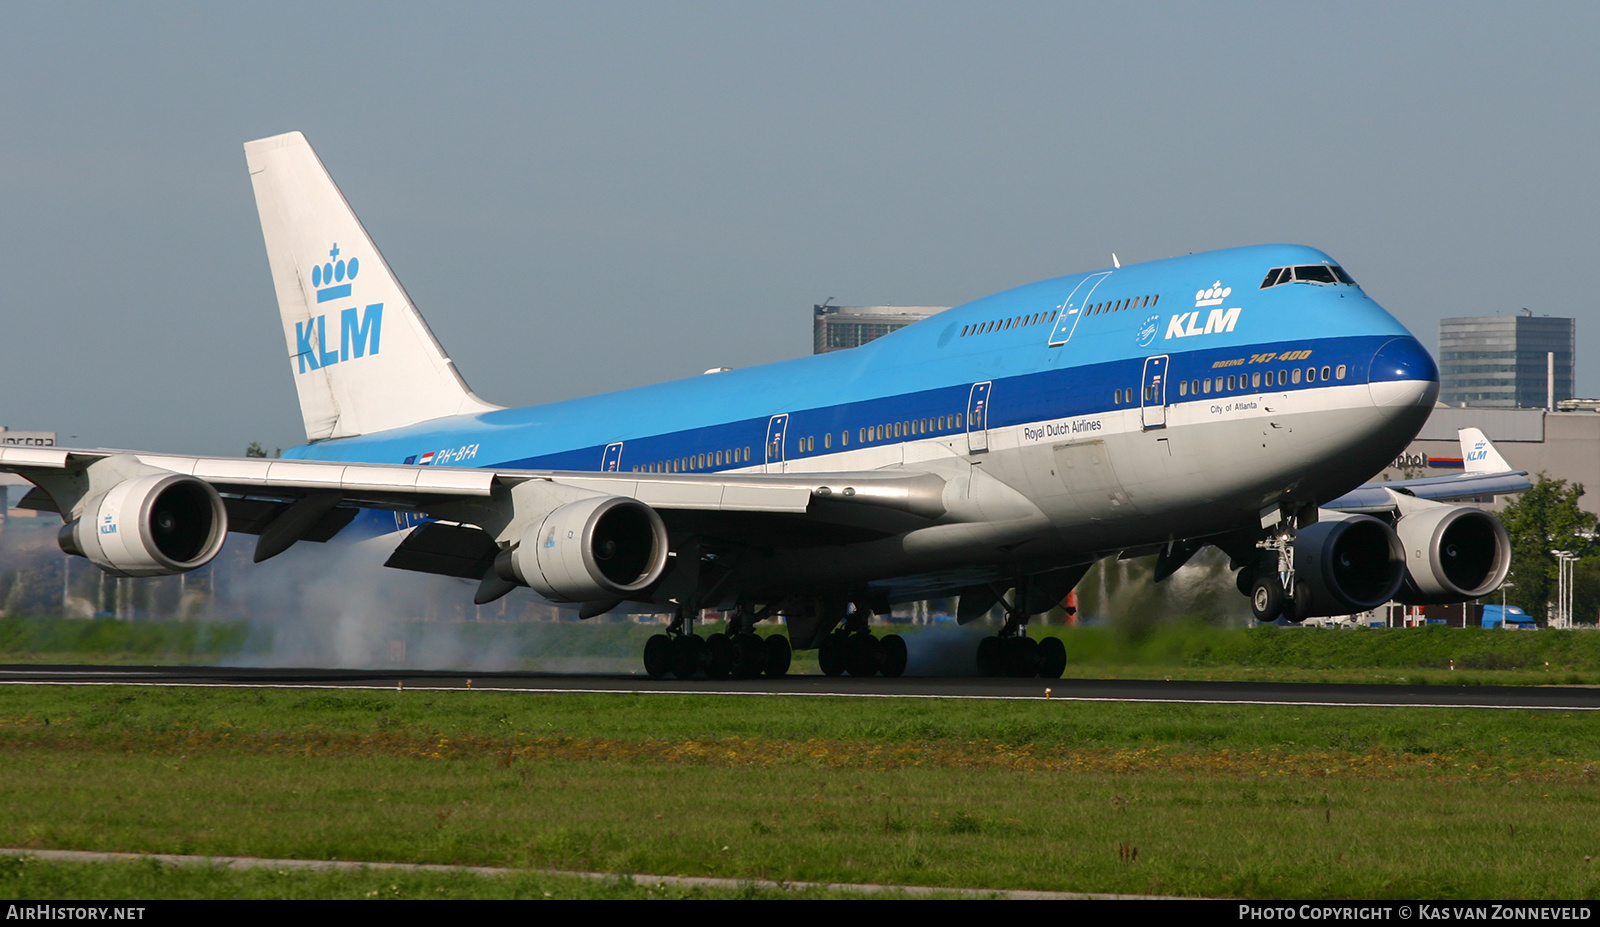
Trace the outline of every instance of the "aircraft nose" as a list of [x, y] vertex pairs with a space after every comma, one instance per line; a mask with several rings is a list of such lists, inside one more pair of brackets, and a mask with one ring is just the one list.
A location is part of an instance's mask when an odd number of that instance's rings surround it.
[[1380, 407], [1432, 406], [1438, 395], [1438, 368], [1429, 353], [1413, 338], [1395, 338], [1384, 344], [1373, 356], [1369, 374], [1369, 389], [1374, 405]]

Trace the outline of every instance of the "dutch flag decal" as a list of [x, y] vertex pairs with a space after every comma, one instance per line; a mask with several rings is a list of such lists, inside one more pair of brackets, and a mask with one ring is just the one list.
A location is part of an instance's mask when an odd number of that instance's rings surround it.
[[429, 465], [432, 461], [435, 455], [435, 452], [429, 452], [421, 456], [421, 457], [418, 461], [418, 465]]

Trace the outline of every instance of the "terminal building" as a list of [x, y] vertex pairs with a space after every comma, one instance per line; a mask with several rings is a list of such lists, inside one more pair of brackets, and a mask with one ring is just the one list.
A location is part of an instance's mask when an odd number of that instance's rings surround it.
[[1442, 319], [1439, 330], [1440, 401], [1453, 407], [1507, 409], [1554, 408], [1557, 401], [1571, 398], [1574, 394], [1575, 319], [1535, 316], [1524, 310], [1517, 315]]
[[834, 306], [826, 303], [814, 306], [814, 355], [856, 347], [894, 331], [943, 311], [949, 307], [847, 306]]
[[[1585, 511], [1600, 514], [1600, 410], [1600, 400], [1569, 400], [1558, 403], [1556, 411], [1541, 409], [1480, 409], [1437, 406], [1412, 444], [1376, 479], [1391, 480], [1443, 474], [1464, 467], [1457, 430], [1471, 426], [1481, 429], [1513, 468], [1526, 470], [1535, 481], [1541, 475], [1583, 485], [1588, 491], [1578, 502]], [[1500, 509], [1508, 499], [1498, 497], [1489, 508]]]

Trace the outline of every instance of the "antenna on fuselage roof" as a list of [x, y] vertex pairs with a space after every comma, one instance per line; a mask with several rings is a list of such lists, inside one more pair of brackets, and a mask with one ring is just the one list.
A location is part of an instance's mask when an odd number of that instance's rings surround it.
[[1112, 252], [1112, 259], [1114, 268], [1120, 269], [1120, 262], [1115, 252]]

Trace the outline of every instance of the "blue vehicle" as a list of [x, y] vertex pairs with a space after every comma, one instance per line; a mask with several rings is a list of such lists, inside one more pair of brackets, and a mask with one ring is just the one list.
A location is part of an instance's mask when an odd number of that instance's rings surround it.
[[1537, 630], [1537, 622], [1517, 606], [1483, 605], [1480, 624], [1484, 628], [1497, 628], [1527, 630]]

